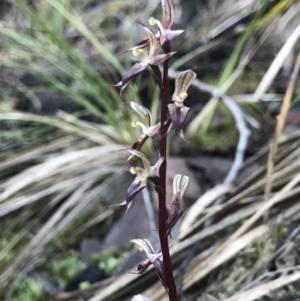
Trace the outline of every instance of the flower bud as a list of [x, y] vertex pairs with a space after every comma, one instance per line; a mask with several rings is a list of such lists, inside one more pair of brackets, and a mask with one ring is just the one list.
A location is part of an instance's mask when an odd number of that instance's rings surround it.
[[187, 97], [188, 96], [187, 91], [190, 86], [192, 82], [196, 77], [196, 75], [192, 70], [188, 70], [186, 71], [181, 73], [176, 77], [175, 84], [175, 89], [174, 93], [172, 97], [172, 101], [174, 102], [177, 107], [182, 107], [184, 101]]
[[168, 218], [166, 224], [167, 231], [167, 235], [171, 235], [171, 230], [175, 225], [180, 217], [181, 217], [185, 210], [185, 209], [181, 207], [180, 203], [182, 200], [182, 198], [188, 184], [189, 179], [186, 175], [176, 174], [173, 180], [173, 199], [171, 205], [167, 208], [168, 210]]

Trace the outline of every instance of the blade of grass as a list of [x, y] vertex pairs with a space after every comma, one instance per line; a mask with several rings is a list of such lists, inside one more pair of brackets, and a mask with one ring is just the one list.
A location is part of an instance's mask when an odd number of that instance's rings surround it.
[[[98, 52], [105, 60], [105, 62], [109, 62], [113, 67], [121, 73], [123, 73], [126, 71], [120, 62], [119, 58], [111, 52], [107, 46], [103, 43], [101, 43], [101, 40], [94, 35], [87, 27], [82, 20], [76, 13], [72, 13], [63, 6], [60, 1], [54, 0], [47, 0], [50, 4], [71, 23], [76, 29], [88, 39]], [[130, 97], [138, 98], [138, 94], [136, 90], [133, 85], [131, 89], [129, 86], [129, 91], [131, 92]], [[102, 36], [102, 41], [105, 38]], [[110, 69], [109, 65], [106, 66]]]
[[[70, 45], [54, 33], [51, 30], [44, 20], [42, 20], [30, 6], [21, 0], [17, 1], [20, 6], [34, 22], [40, 26], [43, 31], [42, 38], [44, 39], [49, 35], [48, 43], [41, 44], [40, 40], [24, 36], [13, 30], [2, 27], [2, 31], [18, 42], [20, 41], [30, 49], [35, 49], [39, 50], [38, 53], [41, 57], [49, 58], [45, 54], [47, 51], [47, 46], [49, 42], [57, 45], [58, 49], [66, 54], [78, 68], [75, 73], [73, 69], [69, 71], [69, 75], [77, 76], [79, 81], [86, 79], [86, 84], [89, 84], [91, 92], [93, 93], [95, 97], [108, 112], [111, 119], [115, 121], [115, 127], [118, 120], [115, 115], [115, 111], [113, 108], [112, 103], [107, 102], [105, 98], [111, 98], [112, 95], [115, 100], [115, 105], [120, 103], [119, 100], [119, 96], [110, 88], [106, 86], [106, 84], [96, 71], [80, 57]], [[55, 66], [65, 72], [64, 60], [55, 61], [56, 57], [50, 61]], [[99, 95], [103, 95], [103, 98], [100, 98]], [[94, 83], [98, 81], [98, 86]], [[88, 81], [87, 76], [91, 77]]]
[[178, 69], [181, 66], [190, 60], [195, 58], [195, 57], [219, 44], [236, 35], [236, 33], [232, 32], [228, 34], [227, 34], [216, 39], [212, 40], [205, 44], [191, 51], [184, 55], [173, 63], [170, 68], [174, 70]]
[[[277, 152], [279, 142], [285, 123], [287, 115], [289, 110], [293, 92], [295, 87], [295, 84], [299, 70], [300, 66], [300, 52], [299, 52], [295, 66], [283, 101], [280, 112], [278, 120], [276, 125], [274, 141], [275, 142], [271, 143], [267, 169], [266, 182], [264, 194], [265, 203], [269, 201], [272, 189], [272, 178], [271, 176], [273, 172], [274, 166], [274, 158]], [[264, 215], [264, 221], [266, 222], [268, 219], [268, 209]]]
[[[232, 80], [228, 85], [228, 81], [236, 68], [236, 66], [246, 43], [250, 36], [262, 26], [270, 19], [270, 16], [274, 17], [274, 12], [279, 13], [282, 9], [287, 7], [290, 3], [290, 1], [282, 1], [285, 5], [280, 4], [280, 9], [276, 9], [272, 10], [273, 14], [269, 15], [269, 17], [262, 22], [265, 15], [264, 14], [269, 4], [269, 0], [264, 0], [260, 8], [256, 13], [251, 21], [242, 37], [239, 40], [233, 52], [225, 66], [218, 81], [217, 85], [221, 90], [225, 92], [229, 87], [232, 83]], [[217, 99], [212, 98], [204, 108], [193, 120], [190, 124], [187, 130], [188, 136], [194, 136], [196, 131], [201, 133], [199, 134], [204, 134], [207, 130], [209, 126], [215, 111], [218, 103]]]
[[0, 113], [0, 120], [16, 120], [21, 121], [34, 122], [46, 124], [51, 126], [59, 128], [67, 132], [70, 132], [82, 137], [84, 137], [96, 143], [101, 145], [111, 144], [114, 142], [105, 135], [101, 134], [101, 131], [98, 127], [97, 131], [95, 130], [87, 129], [83, 127], [79, 127], [78, 125], [73, 125], [55, 118], [41, 116], [33, 114], [28, 113], [24, 113], [15, 111], [15, 112], [4, 113]]

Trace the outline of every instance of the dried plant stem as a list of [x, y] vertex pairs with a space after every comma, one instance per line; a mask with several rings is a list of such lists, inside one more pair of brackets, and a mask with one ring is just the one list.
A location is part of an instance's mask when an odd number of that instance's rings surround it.
[[168, 103], [168, 76], [169, 64], [168, 60], [164, 63], [163, 72], [163, 83], [161, 87], [161, 132], [160, 151], [160, 155], [165, 158], [165, 159], [159, 170], [159, 176], [160, 184], [163, 190], [159, 195], [159, 235], [161, 246], [165, 271], [165, 279], [167, 286], [169, 289], [169, 301], [177, 301], [177, 293], [176, 286], [173, 274], [169, 249], [168, 238], [166, 226], [166, 222], [168, 218], [168, 215], [166, 207], [166, 174], [167, 162], [166, 158], [167, 142], [167, 132], [168, 128], [166, 123], [167, 119], [168, 109], [167, 105]]
[[[270, 198], [272, 190], [272, 175], [274, 167], [274, 158], [277, 152], [279, 142], [285, 123], [286, 119], [290, 106], [295, 86], [295, 82], [296, 82], [300, 67], [300, 52], [299, 52], [295, 66], [292, 74], [284, 97], [279, 116], [276, 126], [274, 140], [272, 144], [271, 142], [268, 162], [266, 180], [267, 178], [264, 194], [265, 201], [267, 202]], [[266, 211], [264, 215], [264, 221], [267, 222], [268, 218], [268, 211]]]

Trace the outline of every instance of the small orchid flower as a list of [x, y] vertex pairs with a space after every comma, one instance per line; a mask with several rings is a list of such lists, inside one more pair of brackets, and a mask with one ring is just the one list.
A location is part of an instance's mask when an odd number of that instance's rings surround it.
[[171, 127], [170, 129], [175, 131], [178, 135], [179, 134], [182, 139], [185, 139], [183, 133], [182, 129], [188, 113], [190, 109], [189, 108], [184, 106], [180, 107], [177, 107], [177, 106], [173, 104], [169, 104], [168, 106], [170, 117], [172, 122]]
[[187, 91], [190, 86], [197, 75], [192, 70], [188, 70], [178, 74], [175, 81], [175, 90], [172, 97], [172, 101], [175, 102], [176, 107], [182, 107], [184, 101], [187, 97], [188, 96]]
[[148, 269], [148, 267], [152, 264], [153, 264], [160, 279], [162, 283], [166, 289], [168, 292], [168, 290], [165, 279], [165, 272], [161, 250], [159, 251], [154, 251], [154, 250], [150, 242], [146, 239], [134, 239], [130, 241], [140, 246], [139, 247], [140, 251], [144, 251], [147, 255], [147, 259], [142, 262], [130, 273], [135, 274], [141, 274]]
[[144, 138], [150, 137], [152, 138], [157, 148], [159, 147], [159, 141], [160, 137], [159, 134], [159, 130], [161, 126], [160, 122], [155, 125], [152, 125], [152, 119], [150, 111], [144, 107], [135, 102], [129, 102], [131, 108], [135, 110], [144, 120], [144, 122], [140, 122], [140, 121], [137, 122], [133, 121], [132, 124], [133, 127], [138, 127], [138, 126], [142, 128], [142, 135], [138, 141], [134, 143], [132, 148], [136, 149], [140, 149], [140, 144], [146, 139]]
[[155, 136], [158, 132], [160, 128], [161, 124], [160, 122], [153, 126], [152, 125], [151, 114], [149, 110], [135, 102], [130, 102], [130, 104], [131, 108], [135, 110], [144, 120], [144, 123], [140, 122], [132, 122], [132, 126], [135, 127], [139, 126], [140, 127], [142, 128], [142, 135], [151, 137]]
[[163, 15], [162, 22], [152, 17], [150, 18], [149, 23], [152, 26], [157, 25], [159, 29], [159, 31], [157, 35], [160, 40], [160, 44], [163, 45], [163, 43], [167, 40], [171, 40], [185, 31], [183, 30], [171, 30], [172, 25], [174, 21], [174, 8], [171, 0], [162, 0], [162, 11]]
[[159, 169], [164, 160], [164, 157], [160, 157], [158, 161], [152, 166], [151, 166], [149, 161], [145, 155], [145, 154], [140, 151], [132, 149], [127, 150], [134, 156], [141, 158], [143, 163], [144, 167], [131, 167], [130, 172], [136, 176], [134, 180], [128, 188], [126, 195], [126, 199], [121, 203], [113, 206], [113, 207], [118, 206], [127, 205], [127, 211], [128, 211], [132, 203], [133, 198], [137, 195], [138, 191], [139, 192], [146, 187], [148, 179], [154, 179], [158, 177], [159, 173]]
[[121, 81], [114, 86], [118, 87], [122, 87], [120, 92], [121, 96], [124, 90], [131, 81], [150, 66], [157, 66], [161, 64], [171, 57], [175, 52], [159, 54], [158, 53], [161, 48], [160, 44], [157, 38], [153, 32], [146, 26], [144, 24], [140, 23], [146, 31], [148, 35], [149, 43], [149, 54], [143, 49], [135, 47], [132, 51], [135, 56], [143, 56], [142, 60], [138, 63], [137, 63], [126, 72], [125, 73]]
[[[164, 45], [162, 44], [167, 40], [171, 40], [177, 36], [184, 32], [184, 30], [171, 30], [172, 25], [174, 21], [174, 8], [171, 0], [162, 0], [162, 21], [160, 21], [152, 17], [149, 20], [149, 24], [152, 26], [157, 25], [159, 30], [155, 35], [158, 40], [160, 41], [160, 45]], [[122, 52], [122, 53], [130, 51], [135, 51], [139, 49], [142, 49], [146, 47], [150, 44], [150, 40], [151, 39], [147, 38], [139, 42], [136, 46]]]
[[196, 74], [192, 70], [188, 70], [181, 73], [176, 77], [175, 84], [175, 89], [174, 93], [172, 97], [173, 104], [169, 104], [168, 107], [170, 115], [172, 122], [172, 126], [171, 128], [183, 138], [182, 128], [187, 116], [189, 108], [183, 106], [184, 100], [188, 97], [187, 91], [190, 86], [192, 82], [196, 77]]
[[189, 179], [190, 178], [186, 176], [181, 174], [176, 174], [173, 180], [173, 199], [171, 204], [168, 209], [168, 218], [166, 224], [167, 231], [167, 235], [170, 235], [172, 229], [182, 215], [184, 213], [185, 209], [181, 207], [180, 202], [182, 201], [183, 195], [185, 191], [188, 184]]

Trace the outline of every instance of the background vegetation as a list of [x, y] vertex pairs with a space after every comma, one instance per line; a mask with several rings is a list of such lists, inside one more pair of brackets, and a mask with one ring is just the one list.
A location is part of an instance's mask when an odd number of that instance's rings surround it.
[[[125, 157], [119, 150], [129, 146], [137, 130], [130, 125], [138, 118], [123, 102], [116, 89], [108, 86], [119, 81], [121, 74], [135, 61], [130, 53], [118, 55], [121, 51], [130, 47], [142, 38], [140, 29], [135, 20], [147, 21], [149, 17], [159, 15], [156, 9], [160, 1], [154, 1], [7, 0], [0, 3], [0, 69], [0, 159], [0, 299], [18, 301], [59, 300], [83, 298], [93, 300], [121, 300], [133, 292], [143, 292], [154, 300], [163, 300], [151, 272], [136, 280], [127, 275], [105, 280], [101, 292], [85, 287], [75, 295], [59, 295], [65, 286], [79, 272], [90, 264], [101, 266], [109, 277], [125, 259], [130, 246], [126, 246], [126, 252], [111, 248], [100, 254], [96, 254], [90, 262], [83, 260], [78, 247], [84, 238], [102, 240], [124, 211], [112, 210], [108, 206], [122, 199], [130, 178], [123, 163]], [[216, 93], [226, 93], [234, 100], [247, 123], [250, 138], [244, 150], [247, 158], [244, 168], [256, 166], [255, 170], [243, 182], [237, 178], [225, 184], [234, 185], [235, 189], [225, 190], [227, 202], [213, 207], [217, 192], [211, 200], [207, 196], [198, 200], [193, 208], [194, 217], [187, 216], [179, 236], [172, 247], [175, 266], [179, 267], [192, 245], [198, 245], [185, 272], [178, 270], [183, 277], [183, 291], [187, 300], [243, 300], [242, 290], [251, 289], [257, 293], [251, 300], [292, 300], [299, 297], [298, 253], [299, 249], [298, 225], [299, 215], [299, 106], [300, 92], [299, 77], [294, 78], [294, 90], [292, 86], [291, 76], [299, 50], [299, 35], [300, 6], [297, 0], [209, 1], [175, 0], [177, 16], [175, 26], [186, 30], [175, 42], [176, 53], [170, 67], [174, 71], [197, 67], [198, 81], [187, 100], [191, 108], [185, 132], [190, 144], [174, 136], [170, 141], [170, 156], [193, 157], [204, 156], [234, 158], [241, 134], [237, 121], [225, 98]], [[124, 98], [145, 104], [156, 118], [159, 98], [158, 92], [147, 76], [143, 76], [127, 89]], [[282, 103], [291, 111], [284, 118], [286, 125], [285, 132], [278, 131], [274, 141], [273, 135]], [[197, 178], [200, 170], [193, 166], [199, 187], [207, 184], [202, 193], [214, 188], [218, 181]], [[58, 291], [46, 289], [45, 281], [53, 282]], [[219, 260], [217, 265], [212, 264], [216, 249]], [[269, 157], [270, 141], [276, 146]], [[150, 155], [152, 147], [149, 143], [145, 151]], [[208, 89], [200, 85], [204, 82], [209, 85]], [[289, 85], [291, 91], [284, 96]]]

